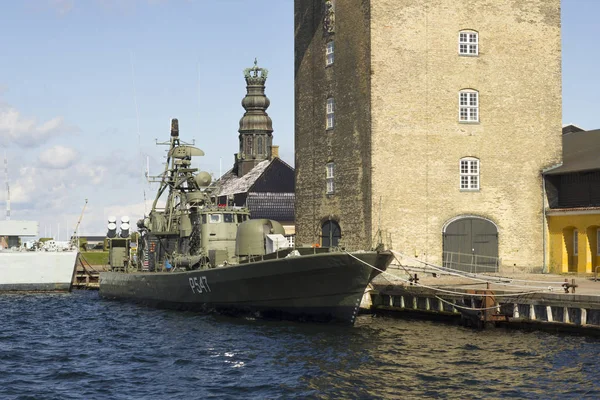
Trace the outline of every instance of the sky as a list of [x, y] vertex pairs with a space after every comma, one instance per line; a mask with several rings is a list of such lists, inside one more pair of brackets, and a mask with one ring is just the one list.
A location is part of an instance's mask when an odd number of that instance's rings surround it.
[[[129, 216], [134, 222], [150, 209], [157, 188], [146, 183], [144, 173], [148, 161], [151, 176], [161, 172], [166, 147], [155, 146], [155, 141], [168, 141], [171, 118], [179, 118], [180, 137], [205, 151], [206, 155], [195, 160], [193, 166], [209, 172], [216, 178], [231, 168], [238, 145], [238, 125], [244, 111], [240, 103], [246, 92], [243, 70], [258, 60], [258, 65], [269, 70], [266, 92], [271, 102], [268, 112], [273, 121], [275, 145], [279, 145], [281, 159], [294, 166], [294, 87], [293, 0], [0, 0], [0, 124], [0, 156], [7, 158], [11, 198], [11, 220], [39, 220], [41, 235], [64, 240], [73, 233], [87, 200], [79, 231], [80, 235], [104, 235], [108, 216]], [[600, 80], [596, 72], [600, 63], [600, 0], [562, 0], [563, 81], [563, 124], [573, 123], [585, 129], [600, 129]], [[6, 191], [3, 184], [0, 190], [0, 220], [4, 216]]]

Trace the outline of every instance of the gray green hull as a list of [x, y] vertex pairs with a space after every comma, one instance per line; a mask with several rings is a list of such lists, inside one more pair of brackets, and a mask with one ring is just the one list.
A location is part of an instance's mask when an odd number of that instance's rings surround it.
[[387, 252], [362, 252], [351, 255], [344, 253], [327, 253], [306, 255], [204, 270], [173, 272], [137, 272], [133, 273], [105, 272], [100, 274], [100, 296], [104, 298], [127, 300], [164, 308], [170, 308], [208, 312], [213, 311], [230, 314], [243, 314], [269, 318], [326, 321], [354, 322], [366, 285], [380, 272], [372, 267], [385, 271], [394, 256]]

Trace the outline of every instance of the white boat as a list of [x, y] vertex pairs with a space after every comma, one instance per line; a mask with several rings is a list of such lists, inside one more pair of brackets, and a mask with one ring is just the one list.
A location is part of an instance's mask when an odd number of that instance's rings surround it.
[[0, 236], [4, 240], [0, 241], [6, 248], [0, 250], [0, 292], [13, 291], [70, 291], [74, 277], [78, 252], [76, 249], [64, 249], [58, 246], [47, 247], [35, 250], [18, 247], [19, 237], [37, 236], [38, 223], [29, 221], [7, 221], [0, 221]]
[[76, 261], [78, 252], [73, 250], [69, 251], [21, 251], [1, 250], [0, 255], [0, 292], [5, 291], [70, 291], [74, 277]]

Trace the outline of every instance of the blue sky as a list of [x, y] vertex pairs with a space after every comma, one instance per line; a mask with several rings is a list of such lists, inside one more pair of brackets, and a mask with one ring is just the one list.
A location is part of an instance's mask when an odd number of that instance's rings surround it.
[[[74, 228], [86, 198], [90, 200], [79, 230], [84, 234], [104, 234], [106, 217], [128, 214], [134, 221], [144, 213], [144, 198], [151, 201], [155, 190], [144, 184], [143, 173], [146, 156], [150, 159], [151, 174], [160, 171], [164, 148], [154, 146], [154, 139], [168, 140], [170, 118], [179, 117], [182, 140], [189, 139], [206, 152], [197, 166], [217, 176], [231, 167], [237, 147], [238, 123], [244, 111], [240, 103], [245, 93], [243, 69], [251, 66], [256, 56], [260, 66], [270, 69], [266, 92], [271, 101], [269, 113], [273, 120], [275, 144], [280, 145], [280, 156], [293, 166], [294, 89], [293, 72], [293, 0], [26, 0], [17, 2], [3, 1], [1, 6], [0, 43], [0, 145], [8, 157], [13, 219], [34, 219], [40, 221], [41, 235], [60, 229], [61, 240]], [[563, 121], [589, 129], [600, 128], [600, 80], [595, 72], [600, 61], [600, 27], [596, 19], [600, 14], [600, 0], [563, 0]], [[1, 190], [0, 202], [6, 194]]]

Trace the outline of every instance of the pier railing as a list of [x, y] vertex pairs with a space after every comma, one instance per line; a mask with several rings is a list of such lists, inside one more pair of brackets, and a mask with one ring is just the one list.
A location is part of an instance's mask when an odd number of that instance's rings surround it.
[[500, 259], [497, 257], [485, 256], [472, 253], [462, 253], [445, 251], [443, 254], [443, 266], [449, 268], [465, 272], [474, 273], [489, 273], [498, 272]]

